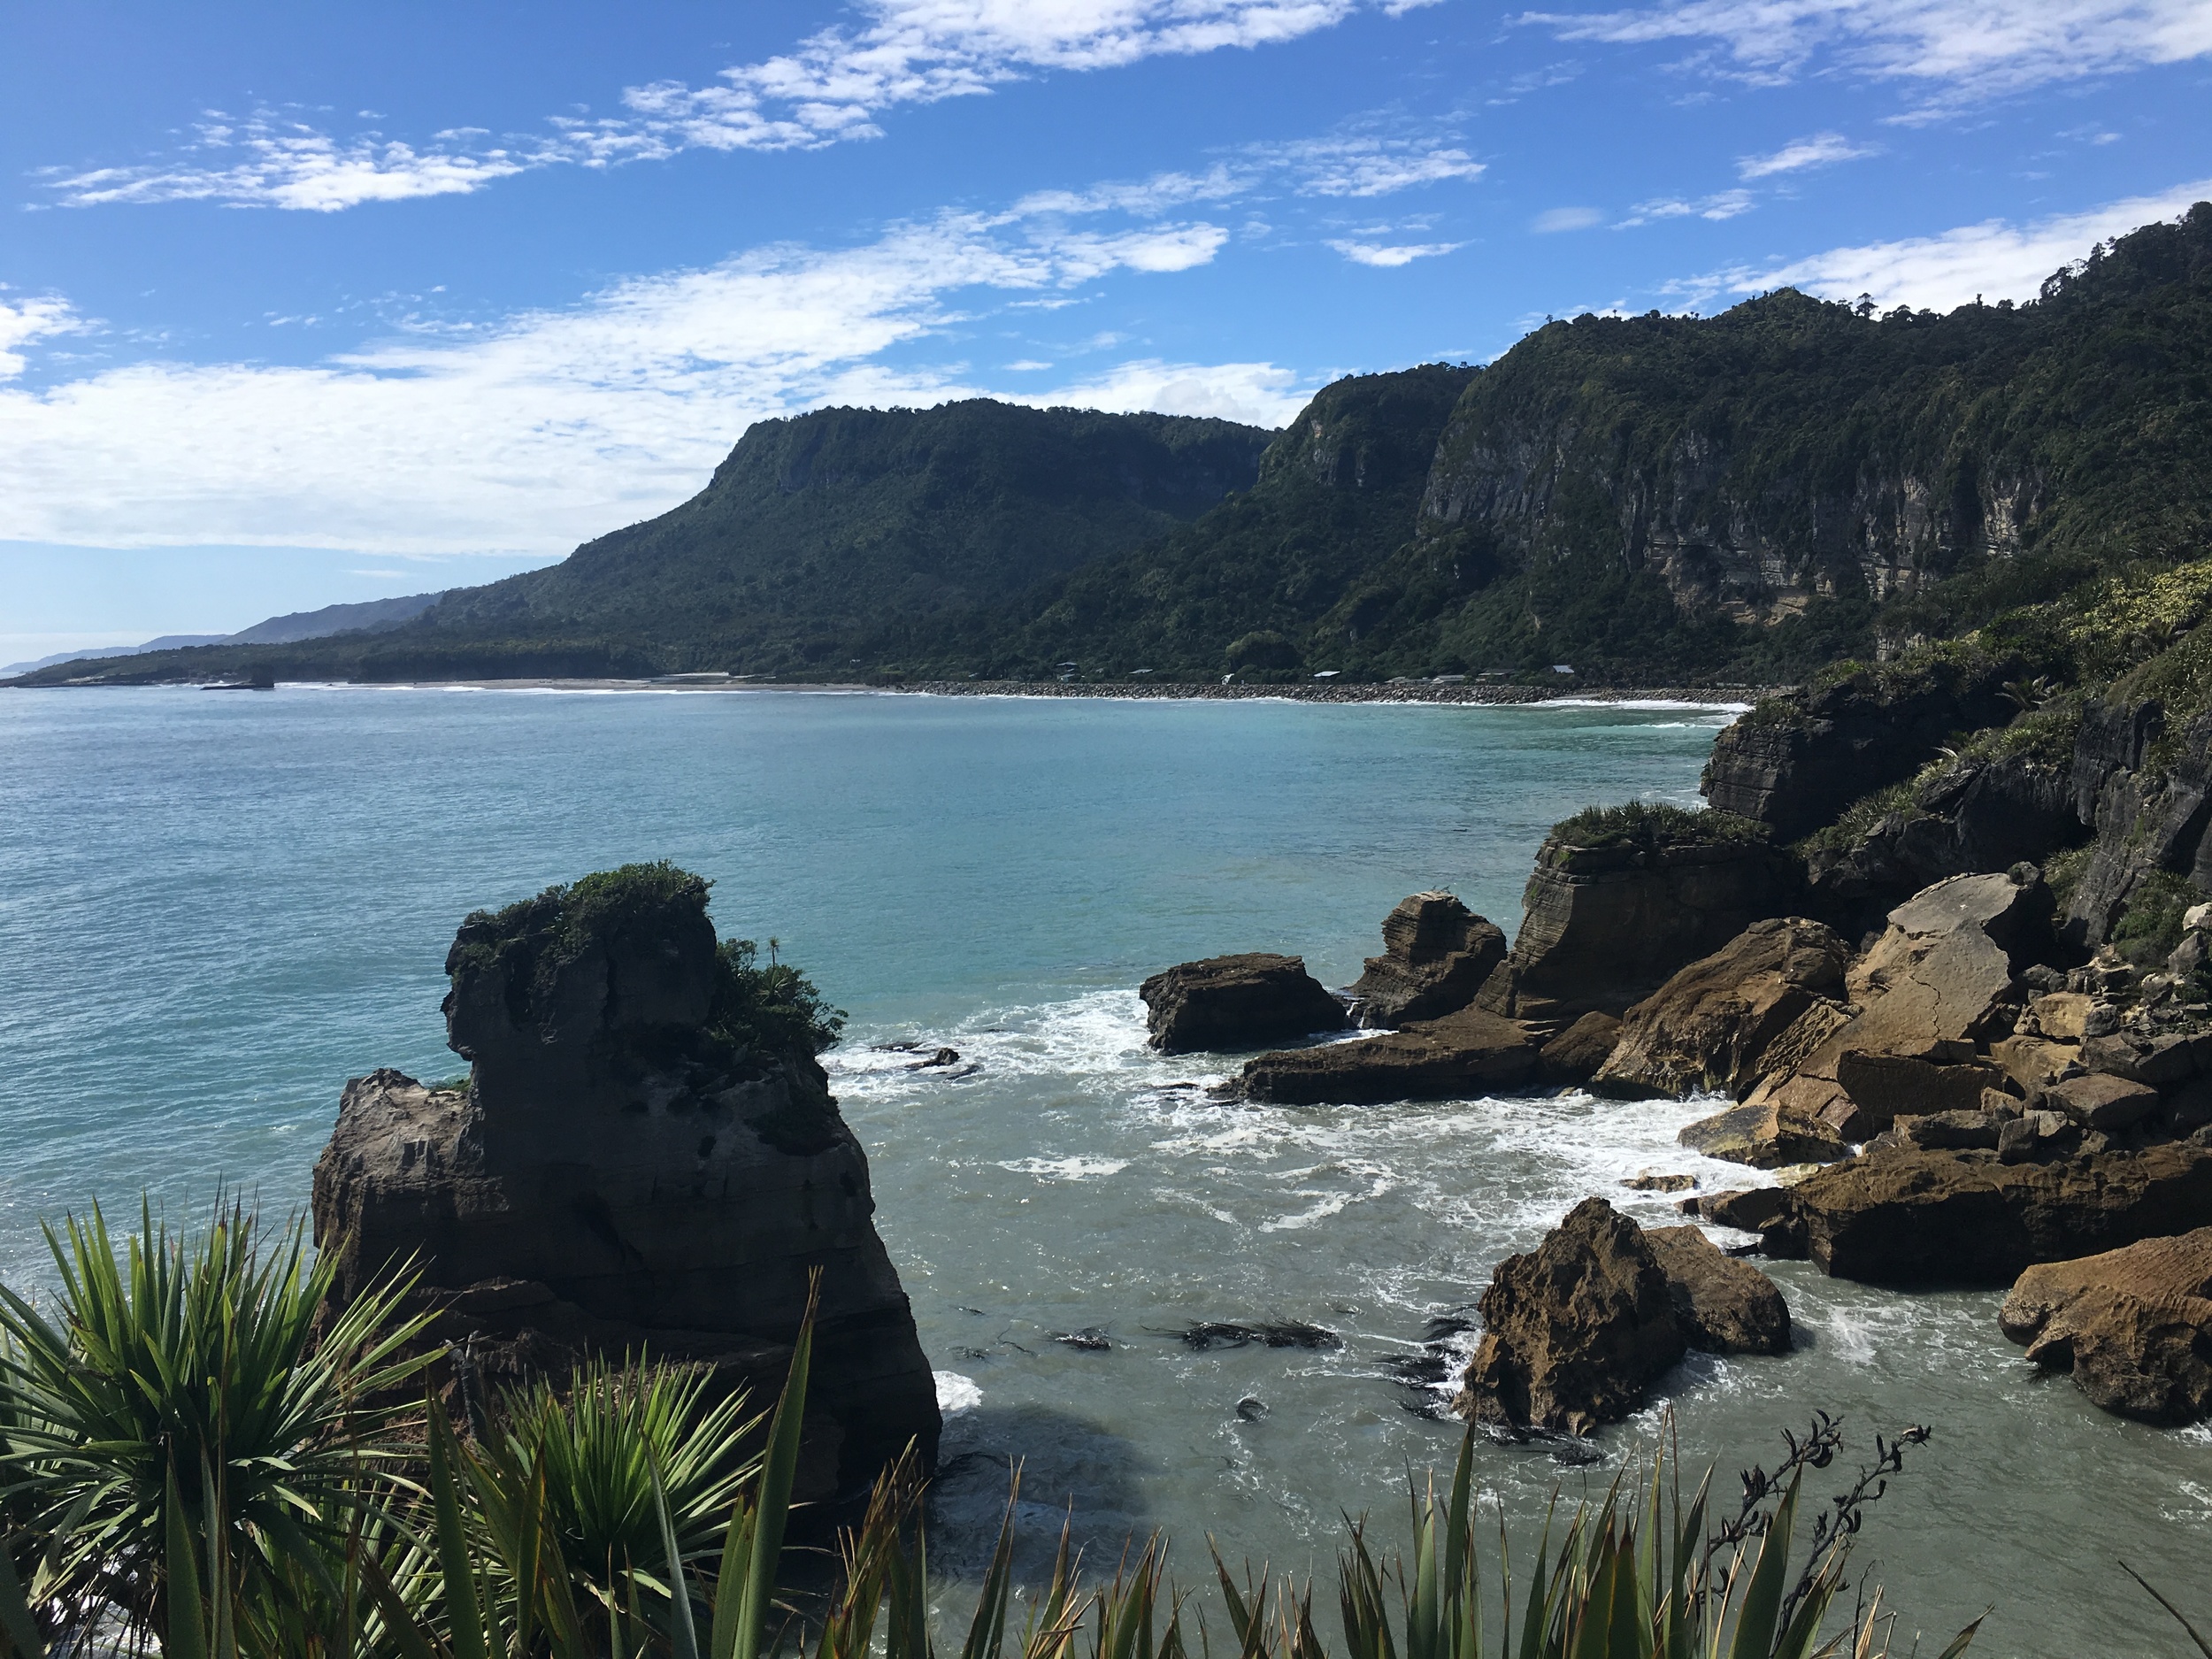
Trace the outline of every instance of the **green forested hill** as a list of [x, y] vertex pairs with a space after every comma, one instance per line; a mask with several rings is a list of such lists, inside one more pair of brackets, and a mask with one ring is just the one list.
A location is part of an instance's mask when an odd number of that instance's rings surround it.
[[1586, 682], [1796, 680], [1827, 662], [1951, 636], [2116, 572], [2212, 552], [2212, 204], [2177, 224], [2145, 227], [2051, 279], [2034, 303], [1882, 313], [1779, 290], [1713, 318], [1588, 316], [1546, 325], [1483, 370], [1440, 365], [1335, 381], [1280, 435], [1215, 421], [1020, 409], [980, 400], [923, 411], [830, 410], [754, 426], [698, 496], [663, 517], [590, 541], [561, 565], [455, 595], [403, 629], [258, 652], [221, 646], [44, 670], [36, 680], [195, 678], [239, 670], [375, 677], [712, 670], [825, 678], [1124, 676], [1287, 679], [1333, 668], [1351, 679], [1481, 670], [1527, 675], [1570, 662]]

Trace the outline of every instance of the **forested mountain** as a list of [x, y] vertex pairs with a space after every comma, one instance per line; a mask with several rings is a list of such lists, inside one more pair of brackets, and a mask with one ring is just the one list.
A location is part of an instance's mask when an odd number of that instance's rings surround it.
[[1288, 679], [1334, 668], [1348, 678], [1575, 666], [1585, 681], [1792, 680], [1830, 661], [1955, 635], [2121, 569], [2204, 556], [2212, 531], [2212, 204], [2139, 230], [2050, 280], [2035, 303], [1886, 314], [1778, 290], [1713, 318], [1588, 316], [1547, 324], [1486, 369], [1437, 365], [1333, 382], [1279, 435], [1216, 421], [1024, 409], [979, 400], [923, 411], [831, 410], [752, 427], [700, 495], [666, 515], [589, 542], [560, 565], [449, 595], [419, 619], [391, 632], [255, 654], [227, 645], [42, 671], [40, 680], [188, 678], [242, 669], [370, 677], [720, 670], [823, 679], [1038, 676]]

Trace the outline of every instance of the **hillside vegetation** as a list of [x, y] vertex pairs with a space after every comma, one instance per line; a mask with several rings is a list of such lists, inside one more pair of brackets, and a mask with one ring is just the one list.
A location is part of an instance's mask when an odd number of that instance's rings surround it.
[[1486, 369], [1436, 365], [1333, 382], [1279, 435], [1217, 421], [1021, 409], [977, 399], [924, 411], [832, 409], [750, 428], [702, 494], [664, 516], [592, 541], [560, 565], [453, 595], [401, 629], [256, 652], [230, 644], [42, 671], [38, 682], [198, 678], [249, 671], [377, 678], [721, 671], [795, 678], [1295, 679], [1332, 669], [1349, 680], [1483, 671], [1521, 678], [1570, 663], [1585, 683], [1777, 682], [1972, 630], [2129, 570], [2164, 568], [2204, 554], [2212, 521], [2212, 204], [2175, 223], [2145, 227], [2052, 277], [2035, 303], [1885, 313], [1778, 290], [1712, 318], [1588, 316], [1547, 324]]

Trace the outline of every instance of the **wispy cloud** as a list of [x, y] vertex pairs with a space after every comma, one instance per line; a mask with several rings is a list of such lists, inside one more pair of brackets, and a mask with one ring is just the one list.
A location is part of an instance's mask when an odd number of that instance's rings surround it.
[[[967, 327], [995, 308], [1071, 294], [1105, 273], [1183, 271], [1211, 260], [1230, 233], [1202, 220], [1097, 227], [1017, 213], [945, 212], [847, 250], [764, 247], [715, 266], [629, 280], [568, 309], [526, 312], [462, 338], [405, 335], [306, 366], [140, 362], [35, 390], [0, 388], [0, 538], [123, 547], [197, 542], [337, 548], [387, 556], [511, 550], [557, 554], [591, 534], [663, 510], [694, 492], [748, 423], [827, 403], [915, 403], [1000, 391], [961, 365], [894, 367], [887, 355]], [[1302, 403], [1294, 373], [1266, 363], [1173, 364], [1146, 357], [1066, 385], [1021, 392], [1025, 401], [1213, 414], [1284, 425]], [[69, 319], [58, 301], [36, 301], [0, 311], [17, 344]]]
[[1839, 133], [1824, 132], [1793, 142], [1770, 155], [1742, 157], [1739, 162], [1739, 176], [1747, 180], [1815, 168], [1876, 154], [1873, 148], [1855, 145]]
[[2204, 0], [1672, 0], [1658, 5], [1601, 12], [1530, 12], [1515, 20], [1549, 28], [1561, 39], [1617, 43], [1701, 42], [1707, 50], [1689, 64], [1758, 84], [1780, 84], [1825, 66], [1909, 86], [1915, 106], [1895, 119], [1932, 119], [1967, 104], [2085, 77], [2183, 61], [2212, 53], [2212, 6]]
[[1395, 245], [1333, 238], [1326, 245], [1354, 263], [1374, 267], [1393, 268], [1402, 266], [1420, 258], [1448, 254], [1465, 245], [1463, 242]]
[[19, 349], [41, 339], [79, 332], [88, 326], [66, 302], [57, 297], [44, 296], [12, 301], [0, 296], [0, 381], [16, 378], [25, 371], [28, 361]]
[[1916, 309], [1949, 310], [1976, 298], [2031, 300], [2051, 273], [2081, 257], [2097, 242], [2147, 223], [2176, 218], [2195, 202], [2212, 197], [2212, 180], [2200, 180], [2154, 196], [2127, 198], [2084, 212], [2053, 217], [2020, 226], [1997, 219], [1932, 235], [1835, 249], [1801, 259], [1760, 267], [1733, 267], [1670, 284], [1664, 291], [1681, 304], [1701, 304], [1719, 296], [1751, 295], [1787, 285], [1824, 298], [1849, 301], [1867, 293], [1882, 309], [1905, 303]]
[[1749, 191], [1732, 189], [1697, 198], [1663, 197], [1636, 204], [1627, 217], [1617, 222], [1616, 228], [1629, 228], [1660, 220], [1693, 217], [1716, 221], [1729, 219], [1749, 211], [1755, 204]]
[[1532, 229], [1539, 234], [1555, 234], [1594, 227], [1602, 222], [1603, 215], [1597, 209], [1583, 206], [1563, 206], [1544, 211], [1532, 222]]
[[[669, 157], [689, 150], [804, 150], [883, 134], [877, 118], [897, 107], [989, 93], [995, 87], [1042, 73], [1097, 72], [1160, 56], [1188, 56], [1286, 42], [1332, 27], [1363, 9], [1398, 15], [1425, 0], [869, 0], [861, 25], [819, 30], [787, 53], [730, 68], [706, 87], [666, 81], [624, 88], [618, 116], [551, 116], [542, 130], [492, 142], [481, 129], [457, 128], [411, 145], [373, 130], [340, 138], [272, 108], [239, 119], [210, 111], [182, 153], [150, 163], [47, 172], [42, 181], [63, 204], [79, 206], [194, 200], [330, 212], [368, 203], [473, 192], [522, 171], [563, 164], [600, 167]], [[1437, 178], [1472, 176], [1480, 167], [1456, 150], [1412, 157], [1379, 142], [1340, 142], [1335, 165], [1319, 150], [1305, 159], [1317, 194], [1368, 195]]]

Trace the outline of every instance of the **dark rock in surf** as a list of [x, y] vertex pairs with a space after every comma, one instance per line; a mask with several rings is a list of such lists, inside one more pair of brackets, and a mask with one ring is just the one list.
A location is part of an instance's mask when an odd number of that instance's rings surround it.
[[1727, 1256], [1695, 1225], [1645, 1230], [1644, 1236], [1669, 1284], [1678, 1316], [1691, 1347], [1716, 1353], [1783, 1354], [1793, 1345], [1790, 1315], [1781, 1291], [1768, 1277], [1747, 1263]]
[[1245, 1049], [1341, 1028], [1346, 1022], [1343, 1003], [1308, 974], [1302, 958], [1267, 953], [1248, 953], [1185, 963], [1145, 979], [1139, 992], [1147, 1007], [1151, 1047], [1164, 1052]]
[[1363, 974], [1348, 991], [1357, 1001], [1358, 1024], [1371, 1028], [1390, 1028], [1409, 1021], [1438, 1018], [1467, 1006], [1507, 952], [1503, 932], [1445, 892], [1425, 892], [1404, 899], [1383, 922], [1384, 956], [1366, 959]]
[[1366, 1103], [1492, 1093], [1524, 1083], [1535, 1072], [1539, 1050], [1523, 1026], [1471, 1007], [1438, 1020], [1415, 1023], [1376, 1036], [1263, 1055], [1248, 1062], [1229, 1091], [1248, 1099], [1283, 1104]]
[[709, 1368], [717, 1393], [743, 1387], [764, 1403], [780, 1387], [815, 1271], [822, 1274], [807, 1437], [812, 1496], [860, 1491], [911, 1441], [933, 1461], [941, 1425], [933, 1379], [897, 1275], [873, 1226], [867, 1163], [807, 1046], [772, 1053], [739, 1043], [718, 1004], [719, 969], [703, 880], [663, 867], [635, 867], [465, 921], [448, 959], [449, 1044], [473, 1064], [467, 1089], [430, 1089], [392, 1070], [350, 1081], [312, 1181], [316, 1242], [337, 1257], [336, 1302], [345, 1303], [386, 1267], [412, 1256], [421, 1279], [412, 1301], [437, 1315], [430, 1334], [465, 1350], [481, 1380], [501, 1385], [565, 1373], [582, 1358], [639, 1355]]
[[1220, 1348], [1240, 1348], [1256, 1344], [1272, 1348], [1333, 1349], [1342, 1348], [1342, 1338], [1333, 1331], [1302, 1320], [1257, 1323], [1208, 1322], [1191, 1326], [1179, 1334], [1186, 1346], [1201, 1350]]

